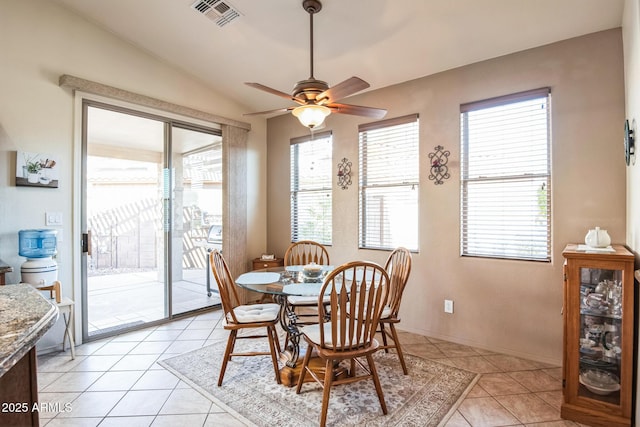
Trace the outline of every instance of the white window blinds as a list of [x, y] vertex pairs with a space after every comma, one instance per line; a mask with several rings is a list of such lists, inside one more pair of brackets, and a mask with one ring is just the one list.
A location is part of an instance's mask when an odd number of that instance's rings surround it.
[[359, 168], [360, 172], [359, 187], [359, 248], [386, 249], [393, 249], [399, 246], [403, 246], [411, 250], [418, 250], [418, 204], [419, 168], [418, 115], [412, 115], [368, 124], [359, 125]]
[[545, 88], [467, 104], [461, 105], [461, 255], [545, 261], [551, 260], [551, 181], [549, 113], [550, 90]]
[[328, 246], [332, 243], [332, 140], [331, 132], [324, 132], [300, 138], [292, 139], [290, 148], [291, 194], [291, 242], [302, 240], [312, 240]]

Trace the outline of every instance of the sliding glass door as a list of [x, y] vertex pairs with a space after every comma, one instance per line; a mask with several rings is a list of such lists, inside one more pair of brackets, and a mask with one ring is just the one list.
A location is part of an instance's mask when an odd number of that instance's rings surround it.
[[207, 279], [207, 251], [221, 245], [221, 181], [221, 160], [222, 145], [219, 131], [85, 100], [83, 111], [83, 198], [82, 202], [83, 236], [82, 276], [83, 304], [83, 336], [85, 340], [118, 333], [170, 318], [174, 315], [219, 304], [215, 288]]
[[214, 249], [222, 250], [222, 145], [221, 136], [197, 129], [174, 126], [171, 133], [172, 149], [171, 160], [174, 184], [172, 191], [173, 220], [171, 253], [172, 287], [171, 299], [174, 315], [210, 305], [216, 289], [208, 269], [208, 253]]

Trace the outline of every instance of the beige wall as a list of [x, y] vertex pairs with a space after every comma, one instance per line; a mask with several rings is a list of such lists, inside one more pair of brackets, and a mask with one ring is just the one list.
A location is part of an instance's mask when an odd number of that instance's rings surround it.
[[[401, 308], [402, 328], [435, 337], [560, 364], [562, 351], [562, 250], [567, 243], [583, 241], [587, 230], [597, 225], [608, 230], [614, 242], [625, 242], [625, 168], [622, 162], [621, 125], [624, 115], [623, 64], [621, 30], [616, 29], [569, 40], [452, 70], [361, 95], [348, 101], [355, 104], [388, 108], [388, 118], [417, 113], [420, 117], [420, 155], [421, 159], [420, 196], [419, 253], [414, 254], [414, 265]], [[552, 201], [553, 262], [544, 263], [459, 257], [459, 104], [545, 86], [552, 87]], [[334, 264], [356, 259], [371, 259], [382, 263], [389, 253], [382, 251], [358, 250], [358, 192], [357, 177], [358, 145], [357, 124], [369, 121], [360, 117], [333, 115], [327, 119], [327, 128], [333, 131], [335, 172], [339, 160], [346, 157], [354, 163], [354, 185], [345, 191], [334, 186], [333, 205], [333, 245], [328, 250]], [[307, 133], [291, 115], [268, 119], [268, 226], [267, 249], [281, 256], [290, 242], [289, 221], [289, 139]], [[438, 144], [451, 151], [451, 179], [437, 186], [428, 180], [428, 154]], [[455, 314], [444, 314], [443, 303], [444, 298], [455, 300]]]
[[[630, 123], [636, 122], [633, 128], [637, 132], [640, 122], [640, 0], [626, 0], [623, 18], [623, 35], [625, 82], [626, 116]], [[640, 164], [637, 154], [635, 161], [627, 169], [626, 180], [627, 206], [626, 243], [636, 255], [636, 266], [638, 266], [638, 255], [640, 251], [640, 188], [635, 184], [640, 182]], [[640, 402], [637, 398], [635, 420], [640, 419]], [[636, 334], [640, 335], [640, 325], [636, 325]], [[636, 394], [640, 393], [640, 382], [637, 386]], [[637, 372], [640, 372], [640, 360], [639, 363]], [[636, 292], [640, 291], [636, 285]], [[636, 147], [636, 152], [640, 153]]]
[[[403, 328], [460, 342], [559, 363], [561, 352], [561, 251], [565, 243], [582, 240], [587, 229], [596, 225], [607, 228], [614, 241], [625, 242], [625, 173], [621, 163], [621, 125], [624, 115], [621, 32], [613, 30], [514, 54], [354, 97], [352, 103], [389, 108], [388, 118], [419, 112], [422, 157], [420, 247], [402, 308]], [[0, 257], [18, 269], [23, 260], [17, 254], [17, 230], [44, 226], [45, 210], [63, 212], [63, 240], [59, 248], [60, 276], [65, 284], [65, 294], [73, 295], [72, 233], [74, 194], [72, 190], [73, 138], [73, 95], [57, 86], [60, 74], [69, 74], [238, 120], [246, 109], [210, 90], [199, 81], [120, 40], [47, 0], [0, 2], [0, 50], [3, 56], [0, 76]], [[461, 103], [543, 86], [552, 87], [553, 153], [553, 262], [549, 264], [459, 258], [458, 108]], [[261, 119], [251, 120], [248, 156], [248, 255], [257, 257], [265, 248], [282, 256], [289, 242], [288, 140], [306, 133], [290, 115], [269, 119], [267, 157], [264, 148], [265, 125]], [[357, 250], [357, 183], [347, 190], [334, 189], [334, 245], [329, 249], [334, 263], [360, 258], [384, 261], [387, 252]], [[15, 150], [51, 152], [61, 158], [61, 188], [54, 190], [14, 187]], [[353, 161], [357, 172], [357, 124], [368, 121], [357, 117], [333, 115], [326, 122], [334, 134], [334, 165], [344, 156]], [[452, 178], [442, 186], [434, 186], [427, 178], [426, 156], [439, 143], [452, 152]], [[632, 194], [630, 186], [626, 241], [635, 248], [640, 221], [631, 219], [640, 196]], [[444, 297], [455, 300], [455, 314], [447, 315], [441, 311]], [[640, 100], [627, 95], [627, 111], [631, 111]], [[626, 2], [634, 6], [633, 24], [637, 34], [637, 0]], [[8, 280], [19, 280], [19, 273], [13, 273]], [[626, 178], [633, 180], [633, 167]]]
[[[252, 255], [263, 253], [266, 245], [265, 218], [266, 119], [247, 120], [242, 115], [247, 109], [213, 91], [198, 80], [123, 41], [48, 0], [10, 1], [0, 2], [0, 126], [0, 258], [12, 265], [15, 271], [8, 276], [9, 283], [20, 280], [19, 270], [24, 258], [18, 256], [18, 229], [44, 227], [45, 211], [58, 211], [63, 213], [62, 239], [58, 249], [59, 275], [63, 285], [63, 294], [79, 297], [79, 278], [73, 276], [79, 267], [73, 263], [74, 255], [79, 249], [72, 235], [79, 226], [72, 207], [79, 196], [74, 193], [73, 165], [79, 161], [74, 155], [74, 105], [72, 92], [58, 87], [59, 75], [69, 74], [224, 117], [252, 123], [252, 130], [249, 134], [247, 159], [248, 173], [248, 252]], [[15, 186], [15, 150], [52, 153], [58, 161], [61, 171], [60, 188], [54, 190]]]

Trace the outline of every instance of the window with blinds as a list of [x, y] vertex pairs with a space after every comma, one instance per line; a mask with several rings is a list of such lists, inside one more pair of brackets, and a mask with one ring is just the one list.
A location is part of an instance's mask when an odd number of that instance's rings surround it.
[[393, 249], [399, 246], [403, 246], [410, 250], [418, 250], [418, 221], [419, 167], [418, 115], [412, 115], [359, 126], [359, 168], [360, 172], [359, 187], [359, 248], [384, 249]]
[[543, 261], [551, 261], [551, 219], [550, 106], [550, 90], [545, 88], [472, 103], [461, 105], [461, 255]]
[[292, 139], [290, 148], [291, 198], [291, 241], [312, 240], [328, 246], [332, 243], [332, 139], [331, 132], [323, 132], [308, 136]]

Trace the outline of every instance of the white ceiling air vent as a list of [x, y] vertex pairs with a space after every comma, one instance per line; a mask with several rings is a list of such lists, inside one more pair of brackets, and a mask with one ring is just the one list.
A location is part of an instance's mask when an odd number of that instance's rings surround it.
[[218, 26], [222, 27], [240, 16], [240, 13], [230, 4], [226, 1], [218, 0], [196, 0], [190, 7], [215, 22]]

